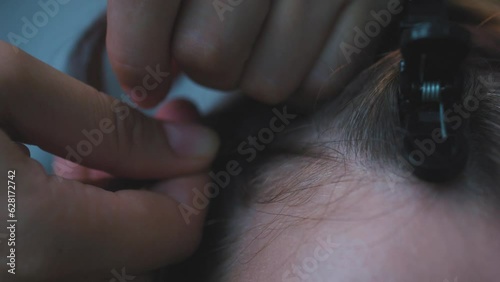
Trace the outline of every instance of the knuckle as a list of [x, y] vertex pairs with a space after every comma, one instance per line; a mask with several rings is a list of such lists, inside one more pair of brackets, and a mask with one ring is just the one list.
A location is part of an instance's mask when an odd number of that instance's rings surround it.
[[183, 70], [196, 81], [210, 87], [222, 89], [232, 89], [236, 87], [241, 72], [242, 66], [238, 65], [237, 60], [233, 60], [231, 57], [232, 52], [226, 49], [227, 45], [214, 38], [205, 38], [199, 39], [198, 35], [195, 36], [186, 34], [177, 37], [173, 44], [173, 52], [175, 60]]
[[[121, 169], [124, 163], [122, 157], [128, 155], [127, 153], [132, 150], [134, 144], [133, 140], [135, 135], [130, 131], [136, 130], [136, 131], [141, 129], [134, 129], [135, 118], [131, 113], [126, 116], [122, 116], [117, 113], [113, 113], [113, 122], [116, 128], [112, 133], [110, 137], [110, 147], [114, 152], [110, 155], [114, 155], [114, 161], [111, 167], [115, 169]], [[133, 109], [128, 108], [129, 112]]]
[[139, 143], [144, 132], [144, 126], [142, 120], [139, 115], [130, 115], [124, 119], [116, 118], [117, 129], [115, 139], [116, 139], [117, 147], [116, 147], [120, 152], [125, 151], [132, 151], [137, 144]]
[[20, 55], [17, 50], [16, 47], [10, 44], [0, 40], [0, 87], [4, 87], [10, 82], [17, 77], [18, 77], [22, 70], [21, 69], [22, 66], [21, 63]]
[[241, 86], [242, 91], [246, 94], [262, 102], [269, 104], [277, 104], [284, 101], [288, 96], [290, 94], [284, 86], [284, 83], [279, 83], [271, 79], [259, 78], [253, 77], [245, 78]]
[[111, 167], [112, 170], [124, 171], [124, 166], [130, 167], [131, 162], [127, 161], [128, 159], [137, 157], [137, 153], [144, 149], [144, 144], [150, 140], [155, 140], [159, 137], [153, 135], [159, 131], [152, 128], [154, 122], [143, 114], [127, 106], [128, 108], [128, 114], [124, 115], [123, 113], [113, 113], [113, 117], [112, 121], [116, 128], [110, 137], [110, 148], [116, 152], [111, 153], [115, 158], [114, 163]]

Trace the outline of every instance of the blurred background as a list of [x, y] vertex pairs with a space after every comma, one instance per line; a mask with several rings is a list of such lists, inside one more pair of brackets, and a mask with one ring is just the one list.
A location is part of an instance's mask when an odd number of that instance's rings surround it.
[[[78, 40], [89, 26], [105, 12], [107, 0], [2, 0], [0, 4], [0, 40], [5, 41], [17, 46], [24, 51], [59, 70], [65, 72], [69, 56]], [[167, 99], [183, 97], [194, 102], [202, 114], [206, 114], [222, 101], [234, 95], [211, 90], [197, 85], [184, 76], [179, 76]], [[105, 76], [106, 92], [115, 97], [122, 97], [122, 92], [112, 72], [106, 56], [104, 56], [103, 67]], [[52, 174], [52, 156], [48, 153], [41, 150], [35, 146], [29, 146], [33, 158], [41, 162], [48, 172]], [[152, 114], [154, 110], [145, 113]], [[36, 29], [30, 29], [30, 25]]]

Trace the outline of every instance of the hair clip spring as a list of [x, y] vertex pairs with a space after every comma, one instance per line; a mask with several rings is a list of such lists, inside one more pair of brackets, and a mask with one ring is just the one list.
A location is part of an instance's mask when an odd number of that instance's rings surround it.
[[449, 180], [458, 174], [466, 165], [468, 154], [468, 147], [463, 132], [464, 124], [459, 128], [453, 128], [449, 123], [446, 116], [446, 110], [463, 101], [463, 81], [460, 76], [460, 67], [470, 49], [470, 37], [468, 32], [463, 28], [448, 21], [445, 1], [427, 0], [408, 0], [408, 16], [402, 25], [403, 31], [401, 45], [402, 60], [400, 69], [401, 75], [401, 82], [399, 96], [399, 107], [401, 123], [406, 132], [404, 140], [405, 156], [414, 169], [414, 174], [423, 180], [437, 182]]

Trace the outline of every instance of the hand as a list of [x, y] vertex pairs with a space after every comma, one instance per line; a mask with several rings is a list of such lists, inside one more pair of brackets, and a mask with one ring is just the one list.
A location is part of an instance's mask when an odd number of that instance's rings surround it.
[[[111, 276], [113, 268], [119, 273], [125, 268], [128, 275], [146, 271], [181, 260], [194, 251], [201, 236], [204, 211], [200, 210], [187, 221], [178, 208], [181, 203], [192, 206], [195, 188], [202, 188], [208, 180], [205, 171], [209, 167], [218, 145], [218, 139], [212, 131], [186, 121], [194, 116], [178, 106], [162, 112], [162, 117], [178, 121], [164, 122], [146, 117], [139, 112], [48, 66], [23, 52], [15, 53], [13, 46], [0, 41], [0, 167], [3, 189], [9, 185], [9, 199], [6, 191], [0, 195], [0, 211], [1, 233], [7, 232], [9, 213], [15, 208], [15, 246], [10, 246], [3, 238], [0, 244], [0, 281], [67, 281], [71, 278], [83, 276], [90, 278]], [[35, 144], [47, 151], [77, 162], [83, 166], [100, 170], [102, 176], [106, 174], [131, 179], [164, 179], [145, 189], [110, 192], [95, 186], [68, 179], [82, 177], [85, 169], [79, 166], [59, 167], [62, 177], [47, 175], [41, 165], [30, 157], [27, 149], [22, 143]], [[16, 276], [8, 273], [7, 256], [15, 248]], [[80, 179], [88, 183], [103, 180], [94, 173]], [[15, 175], [14, 179], [8, 179], [9, 170]], [[10, 204], [15, 194], [15, 206]]]
[[[243, 92], [261, 101], [268, 103], [282, 102], [293, 94], [297, 103], [310, 103], [337, 94], [350, 79], [372, 61], [388, 24], [403, 11], [400, 0], [372, 0], [342, 1], [322, 0], [314, 1], [292, 0], [167, 0], [108, 0], [108, 28], [107, 45], [112, 64], [123, 87], [130, 93], [135, 86], [140, 85], [147, 74], [146, 67], [159, 65], [162, 70], [172, 72], [171, 63], [174, 59], [181, 69], [196, 81], [206, 86], [222, 89], [240, 88]], [[162, 86], [150, 91], [148, 96], [138, 103], [143, 106], [153, 106], [163, 99], [173, 75]], [[367, 24], [373, 20], [373, 27]]]

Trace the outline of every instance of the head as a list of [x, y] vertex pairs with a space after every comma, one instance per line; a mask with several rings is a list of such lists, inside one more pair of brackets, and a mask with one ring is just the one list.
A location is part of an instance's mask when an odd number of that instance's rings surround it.
[[[397, 99], [399, 84], [399, 51], [392, 52], [362, 73], [338, 96], [310, 115], [290, 117], [297, 113], [287, 106], [290, 124], [280, 123], [278, 111], [283, 115], [285, 105], [268, 108], [250, 103], [215, 116], [213, 124], [219, 128], [225, 143], [213, 175], [221, 192], [214, 198], [203, 245], [198, 254], [184, 266], [191, 271], [196, 268], [196, 278], [183, 273], [185, 281], [235, 281], [497, 281], [499, 276], [500, 246], [500, 176], [500, 72], [496, 47], [498, 40], [488, 28], [471, 28], [475, 47], [460, 70], [465, 79], [464, 100], [446, 112], [450, 122], [467, 124], [465, 132], [469, 148], [469, 159], [464, 171], [446, 183], [428, 183], [414, 176], [413, 169], [402, 156], [404, 131], [400, 126]], [[227, 186], [220, 185], [229, 164], [236, 161], [241, 168], [240, 174], [230, 176]], [[423, 140], [423, 154], [431, 145], [432, 140]], [[272, 125], [276, 129], [273, 137], [268, 137]], [[223, 124], [229, 114], [231, 122]]]

